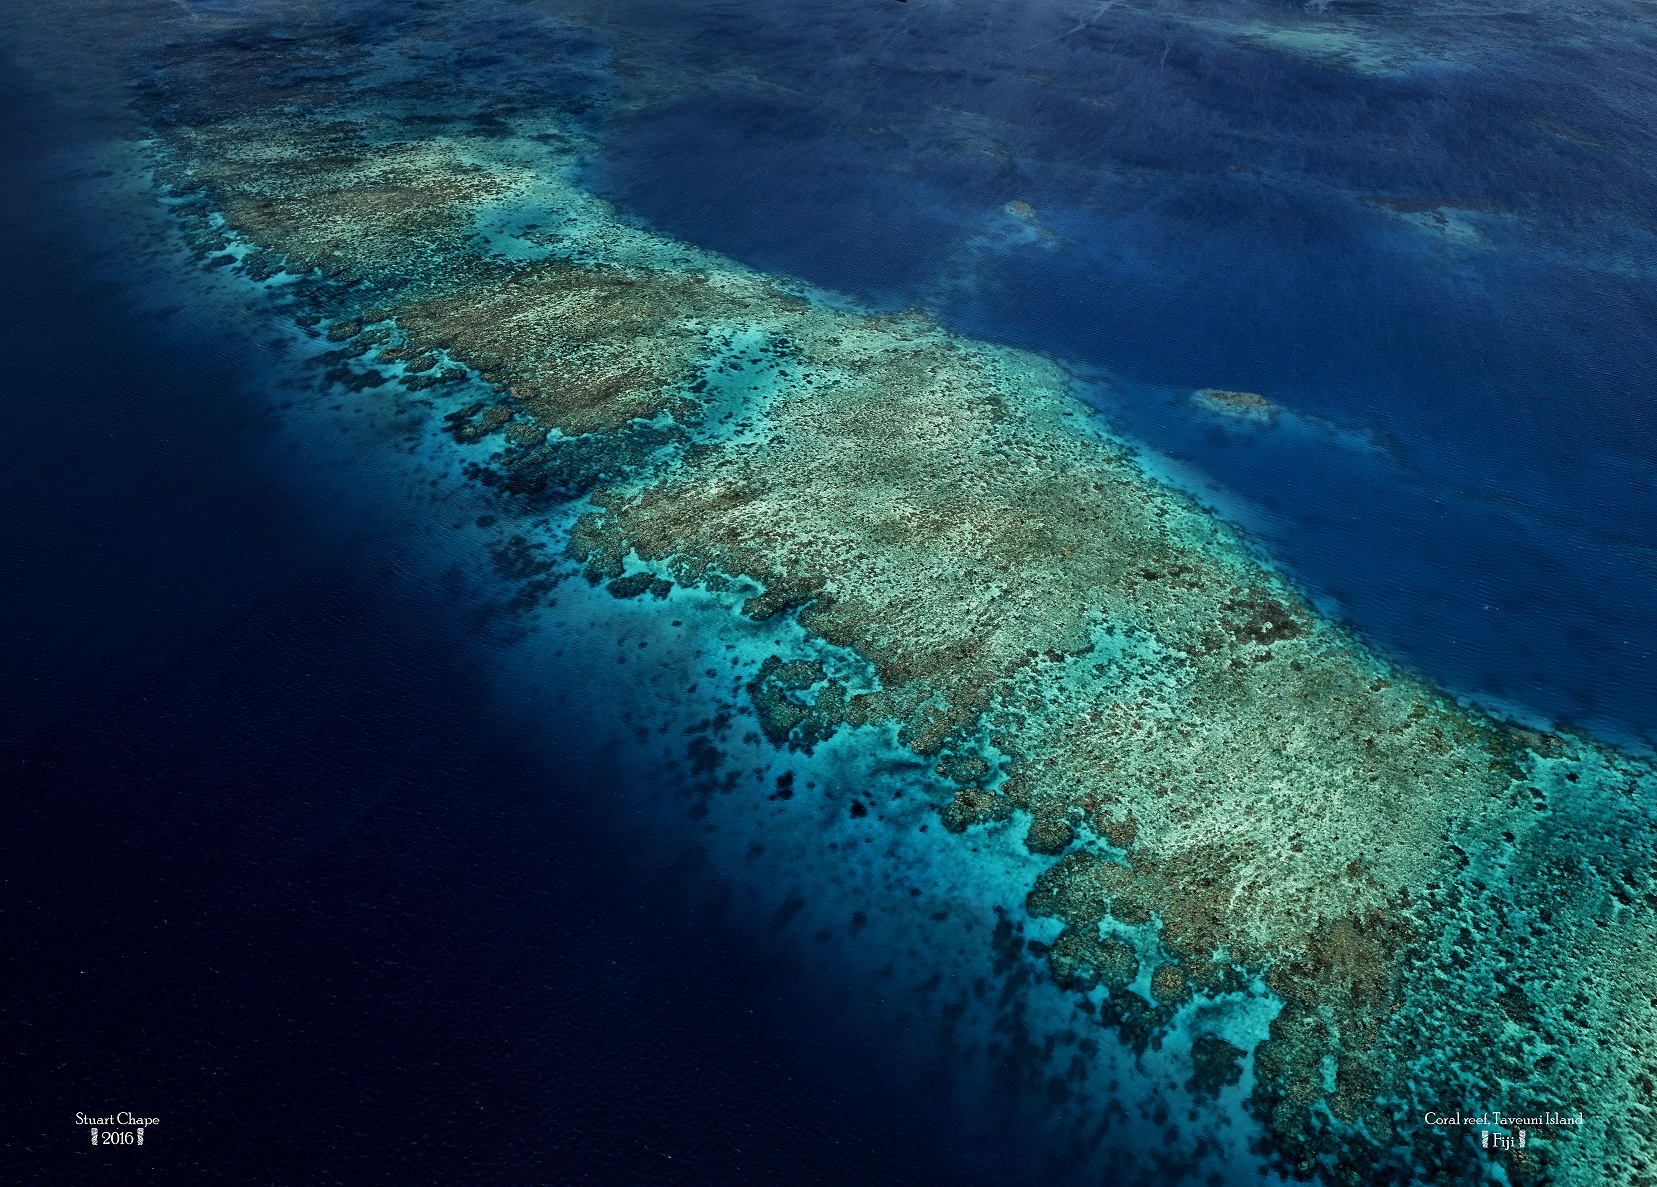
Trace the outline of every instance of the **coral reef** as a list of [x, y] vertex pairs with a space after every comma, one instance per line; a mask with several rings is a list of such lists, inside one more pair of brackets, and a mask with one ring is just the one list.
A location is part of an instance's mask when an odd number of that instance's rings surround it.
[[[1589, 1111], [1588, 1131], [1569, 1140], [1548, 1129], [1505, 1169], [1510, 1182], [1649, 1182], [1657, 898], [1649, 808], [1657, 785], [1649, 766], [1578, 736], [1525, 731], [1469, 709], [1382, 660], [1316, 611], [1220, 521], [1149, 476], [1071, 394], [1068, 377], [1050, 361], [955, 336], [922, 316], [861, 313], [629, 225], [557, 174], [580, 148], [569, 131], [511, 137], [422, 134], [401, 103], [438, 100], [403, 77], [385, 83], [355, 42], [320, 26], [297, 47], [278, 38], [171, 45], [147, 99], [163, 160], [156, 173], [200, 238], [207, 210], [227, 237], [294, 276], [310, 278], [298, 311], [347, 351], [393, 318], [399, 338], [379, 352], [413, 390], [434, 374], [489, 386], [493, 401], [459, 408], [447, 423], [462, 447], [505, 441], [482, 475], [527, 509], [585, 499], [569, 553], [618, 598], [665, 597], [674, 586], [753, 590], [742, 609], [752, 620], [791, 615], [809, 636], [861, 663], [861, 678], [775, 655], [747, 687], [761, 729], [775, 746], [807, 751], [844, 730], [891, 730], [915, 755], [936, 760], [942, 825], [965, 834], [1018, 818], [1030, 852], [1060, 856], [1030, 891], [1028, 910], [1064, 923], [1046, 958], [1056, 984], [1089, 998], [1131, 1044], [1155, 1043], [1186, 1004], [1261, 979], [1283, 1006], [1255, 1051], [1199, 1037], [1191, 1091], [1212, 1096], [1253, 1067], [1252, 1103], [1289, 1172], [1354, 1183], [1385, 1173], [1463, 1176], [1487, 1157], [1466, 1134], [1450, 1137], [1421, 1124], [1423, 1109], [1455, 1102]], [[527, 197], [564, 217], [508, 254], [492, 249], [494, 229]], [[1268, 419], [1276, 407], [1255, 394], [1207, 389], [1198, 399], [1228, 413]]]

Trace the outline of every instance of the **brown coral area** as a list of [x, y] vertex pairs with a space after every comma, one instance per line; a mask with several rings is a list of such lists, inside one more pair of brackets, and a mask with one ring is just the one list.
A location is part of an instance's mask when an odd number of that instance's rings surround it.
[[222, 122], [188, 129], [186, 137], [197, 171], [215, 197], [228, 228], [287, 258], [292, 272], [315, 270], [343, 277], [407, 277], [442, 260], [446, 284], [457, 285], [497, 276], [499, 270], [486, 260], [456, 250], [471, 228], [474, 205], [508, 192], [512, 179], [486, 175], [465, 166], [450, 147], [415, 142], [370, 148], [357, 126], [312, 124], [303, 136], [293, 136], [290, 125], [273, 115], [240, 115]]
[[[642, 556], [717, 569], [804, 592], [802, 620], [813, 632], [870, 658], [887, 688], [919, 682], [941, 699], [951, 729], [967, 723], [987, 705], [990, 685], [1033, 665], [1089, 650], [1091, 625], [1109, 610], [1152, 624], [1135, 597], [1146, 564], [1182, 560], [1194, 586], [1213, 564], [1166, 528], [1114, 448], [1062, 424], [1063, 381], [1055, 372], [1034, 361], [963, 349], [930, 325], [916, 321], [834, 324], [817, 311], [787, 329], [809, 365], [838, 379], [781, 393], [763, 411], [771, 431], [763, 441], [707, 451], [611, 511]], [[1027, 393], [1026, 415], [1009, 418], [1008, 399], [1021, 384]]]
[[691, 278], [551, 259], [523, 268], [499, 285], [461, 288], [406, 305], [398, 312], [414, 343], [446, 346], [453, 355], [506, 386], [523, 409], [544, 424], [572, 434], [614, 430], [630, 420], [653, 417], [667, 406], [675, 383], [690, 376], [703, 338], [693, 320], [697, 314], [716, 310], [721, 303]]

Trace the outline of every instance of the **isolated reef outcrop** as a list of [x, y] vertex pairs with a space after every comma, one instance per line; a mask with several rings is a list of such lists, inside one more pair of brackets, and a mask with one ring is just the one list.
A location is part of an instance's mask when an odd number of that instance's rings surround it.
[[[302, 36], [183, 39], [166, 48], [142, 100], [156, 130], [157, 178], [198, 233], [228, 237], [257, 251], [259, 279], [285, 272], [284, 298], [337, 346], [346, 379], [369, 326], [395, 327], [378, 358], [411, 374], [478, 376], [495, 398], [450, 418], [459, 444], [503, 443], [479, 474], [528, 507], [585, 499], [569, 541], [573, 557], [618, 597], [664, 596], [672, 585], [752, 589], [744, 614], [782, 616], [863, 664], [863, 683], [779, 656], [748, 688], [764, 734], [779, 747], [807, 750], [842, 731], [885, 729], [938, 768], [942, 824], [955, 831], [1018, 826], [1030, 849], [1056, 859], [1031, 889], [1027, 909], [1064, 927], [1046, 956], [1055, 983], [1089, 998], [1131, 1044], [1154, 1043], [1190, 1001], [1262, 981], [1282, 1007], [1252, 1052], [1209, 1037], [1194, 1054], [1193, 1091], [1212, 1096], [1252, 1067], [1254, 1108], [1286, 1170], [1335, 1182], [1466, 1176], [1490, 1158], [1472, 1135], [1424, 1125], [1426, 1109], [1491, 1107], [1519, 1117], [1552, 1110], [1586, 1113], [1583, 1131], [1546, 1129], [1503, 1162], [1510, 1182], [1651, 1182], [1657, 1130], [1649, 1102], [1657, 1048], [1657, 920], [1651, 766], [1576, 734], [1529, 731], [1470, 709], [1379, 657], [1317, 611], [1219, 520], [1147, 473], [1071, 394], [1068, 376], [1045, 359], [953, 335], [923, 316], [863, 313], [630, 225], [547, 165], [573, 166], [583, 143], [547, 111], [496, 110], [488, 135], [474, 131], [486, 103], [376, 63], [356, 30], [313, 23]], [[501, 220], [527, 194], [561, 219], [499, 251]], [[1229, 409], [1264, 416], [1266, 404], [1211, 392]], [[1160, 957], [1145, 963], [1128, 934], [1152, 934]]]
[[1270, 423], [1276, 420], [1281, 410], [1279, 405], [1256, 392], [1213, 388], [1203, 388], [1193, 392], [1192, 397], [1195, 403], [1210, 411], [1233, 417], [1265, 423]]

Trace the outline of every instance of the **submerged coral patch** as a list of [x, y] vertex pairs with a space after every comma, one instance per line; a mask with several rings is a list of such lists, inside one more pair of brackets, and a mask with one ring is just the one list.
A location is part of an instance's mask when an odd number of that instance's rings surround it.
[[1272, 401], [1255, 392], [1210, 388], [1203, 388], [1194, 392], [1191, 398], [1200, 406], [1208, 410], [1230, 416], [1265, 423], [1275, 421], [1281, 408]]

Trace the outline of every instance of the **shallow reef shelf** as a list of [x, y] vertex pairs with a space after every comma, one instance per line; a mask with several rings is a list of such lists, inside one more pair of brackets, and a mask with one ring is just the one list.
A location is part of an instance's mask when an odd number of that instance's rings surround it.
[[[226, 17], [161, 49], [139, 100], [154, 130], [155, 178], [205, 265], [233, 267], [270, 289], [272, 305], [317, 330], [333, 383], [388, 399], [432, 401], [471, 476], [495, 490], [527, 612], [577, 569], [597, 595], [661, 619], [694, 602], [705, 631], [742, 643], [732, 702], [774, 761], [834, 762], [871, 789], [844, 816], [883, 818], [896, 790], [927, 810], [892, 810], [884, 828], [956, 846], [959, 878], [1028, 879], [996, 943], [1044, 958], [1046, 983], [1138, 1053], [1155, 1052], [1178, 1029], [1196, 1099], [1241, 1083], [1280, 1170], [1340, 1182], [1501, 1174], [1510, 1182], [1644, 1182], [1657, 1146], [1649, 1104], [1657, 936], [1652, 767], [1578, 734], [1525, 729], [1470, 709], [1382, 659], [1316, 611], [1225, 524], [1144, 471], [1049, 360], [951, 334], [920, 314], [879, 315], [637, 227], [570, 180], [588, 143], [553, 102], [448, 70], [463, 34], [419, 24], [377, 32], [319, 22], [296, 34]], [[1486, 1149], [1476, 1131], [1425, 1124], [1433, 1111], [1584, 1115], [1582, 1127], [1541, 1127], [1516, 1149]], [[737, 786], [734, 748], [708, 736], [699, 776]], [[1259, 396], [1213, 391], [1204, 398], [1232, 415], [1270, 415]], [[768, 804], [794, 788], [771, 769], [741, 782]], [[525, 540], [551, 531], [558, 560], [536, 561]]]

